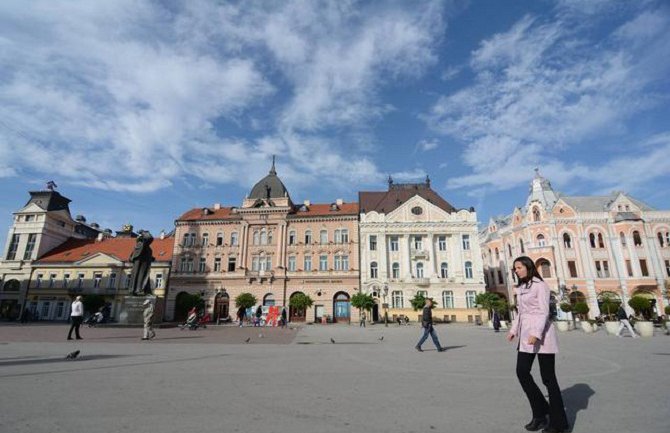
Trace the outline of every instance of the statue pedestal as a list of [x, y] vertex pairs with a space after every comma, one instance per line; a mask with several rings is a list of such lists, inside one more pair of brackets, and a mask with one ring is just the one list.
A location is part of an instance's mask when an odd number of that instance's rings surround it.
[[143, 304], [146, 299], [146, 296], [136, 296], [128, 295], [123, 299], [118, 317], [118, 324], [122, 325], [137, 326], [143, 326], [144, 322], [143, 315], [144, 308]]

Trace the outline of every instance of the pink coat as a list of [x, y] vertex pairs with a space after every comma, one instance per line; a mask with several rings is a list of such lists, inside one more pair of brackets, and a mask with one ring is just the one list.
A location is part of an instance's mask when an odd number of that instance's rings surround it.
[[[536, 278], [530, 284], [525, 284], [514, 289], [517, 299], [516, 301], [518, 312], [511, 326], [510, 333], [520, 338], [518, 350], [522, 352], [551, 354], [558, 353], [558, 340], [556, 330], [550, 318], [550, 289], [546, 283]], [[531, 335], [538, 339], [535, 345], [528, 344], [528, 340]]]

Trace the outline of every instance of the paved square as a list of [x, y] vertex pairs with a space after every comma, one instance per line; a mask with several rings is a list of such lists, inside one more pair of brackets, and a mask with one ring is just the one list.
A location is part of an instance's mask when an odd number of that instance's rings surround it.
[[[305, 326], [297, 330], [215, 327], [193, 331], [159, 329], [156, 341], [140, 342], [141, 329], [83, 328], [81, 342], [65, 341], [67, 325], [38, 325], [0, 325], [1, 432], [307, 432], [522, 432], [531, 412], [514, 374], [515, 350], [502, 333], [464, 325], [438, 325], [441, 342], [450, 349], [438, 354], [428, 339], [421, 354], [412, 349], [421, 334], [418, 326], [377, 325], [362, 329], [352, 325]], [[658, 335], [650, 339], [615, 338], [600, 332], [589, 336], [578, 331], [559, 335], [562, 350], [557, 359], [557, 372], [574, 432], [668, 432], [670, 337]], [[80, 348], [80, 360], [64, 361], [66, 353]]]

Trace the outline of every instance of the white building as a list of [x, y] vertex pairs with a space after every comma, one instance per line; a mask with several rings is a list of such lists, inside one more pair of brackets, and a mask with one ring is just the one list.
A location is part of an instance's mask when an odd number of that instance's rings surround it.
[[372, 320], [383, 320], [387, 309], [389, 321], [402, 314], [416, 320], [421, 311], [413, 311], [410, 300], [420, 293], [435, 300], [437, 306], [433, 316], [439, 320], [474, 322], [482, 312], [478, 311], [475, 304], [476, 295], [485, 291], [482, 260], [478, 242], [477, 217], [473, 208], [457, 210], [431, 189], [429, 178], [425, 183], [413, 184], [395, 184], [390, 177], [388, 191], [359, 193], [360, 212], [361, 288], [364, 293], [372, 294], [378, 301], [378, 307], [373, 310]]

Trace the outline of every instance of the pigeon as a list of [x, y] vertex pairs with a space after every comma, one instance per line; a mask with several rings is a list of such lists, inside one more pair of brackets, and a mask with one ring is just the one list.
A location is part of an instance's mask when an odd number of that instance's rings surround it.
[[245, 343], [249, 343], [251, 338], [249, 336], [245, 341]]
[[383, 341], [384, 337], [385, 336], [381, 336], [379, 339], [379, 341]]
[[330, 338], [331, 343], [335, 344], [335, 340], [332, 338]]
[[75, 350], [67, 355], [65, 359], [76, 359], [80, 353], [80, 350]]
[[259, 338], [264, 338], [263, 334], [261, 332], [259, 335]]

